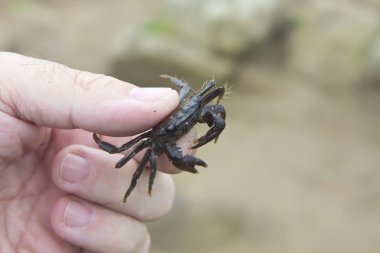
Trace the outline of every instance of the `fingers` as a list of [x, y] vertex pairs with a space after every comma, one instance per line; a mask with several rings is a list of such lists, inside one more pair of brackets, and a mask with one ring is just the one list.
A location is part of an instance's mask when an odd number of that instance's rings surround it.
[[119, 154], [111, 155], [101, 150], [79, 145], [73, 145], [59, 152], [54, 161], [52, 173], [52, 178], [56, 185], [64, 191], [79, 197], [99, 204], [115, 211], [135, 217], [136, 219], [145, 221], [158, 219], [169, 212], [172, 207], [174, 196], [174, 185], [170, 176], [162, 173], [157, 173], [153, 187], [152, 196], [148, 195], [148, 185], [149, 171], [145, 170], [136, 187], [128, 199], [127, 204], [122, 204], [122, 198], [130, 183], [132, 176], [138, 165], [136, 161], [132, 160], [121, 169], [115, 169], [115, 163], [123, 156]]
[[155, 125], [178, 106], [178, 94], [170, 88], [139, 88], [134, 85], [106, 76], [75, 70], [59, 64], [11, 53], [0, 52], [0, 83], [1, 87], [0, 100], [0, 110], [12, 116], [40, 125], [56, 128], [81, 128], [93, 132], [117, 136], [136, 134], [150, 128]]
[[97, 252], [107, 252], [144, 253], [148, 252], [150, 244], [150, 238], [145, 225], [138, 221], [132, 218], [110, 210], [89, 202], [73, 197], [66, 196], [58, 200], [52, 209], [51, 216], [51, 222], [53, 230], [61, 237], [67, 241], [77, 246], [90, 251]]

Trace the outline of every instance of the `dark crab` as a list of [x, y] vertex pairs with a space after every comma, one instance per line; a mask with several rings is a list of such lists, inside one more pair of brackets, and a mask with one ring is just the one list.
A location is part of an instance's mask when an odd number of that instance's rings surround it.
[[[133, 175], [130, 185], [123, 198], [124, 203], [134, 188], [148, 161], [150, 162], [150, 171], [148, 193], [151, 194], [153, 184], [157, 168], [156, 159], [160, 154], [165, 153], [174, 166], [181, 170], [193, 173], [197, 173], [195, 166], [201, 166], [206, 167], [207, 165], [204, 161], [191, 155], [183, 155], [180, 149], [176, 144], [176, 141], [191, 130], [196, 123], [206, 123], [210, 128], [205, 134], [196, 140], [191, 148], [194, 149], [204, 145], [212, 140], [216, 141], [223, 130], [225, 126], [225, 118], [226, 114], [223, 106], [218, 103], [226, 91], [224, 86], [214, 88], [216, 83], [215, 80], [209, 80], [203, 85], [201, 89], [189, 95], [191, 89], [189, 85], [181, 80], [171, 76], [162, 75], [180, 88], [179, 95], [180, 103], [177, 109], [170, 115], [149, 131], [145, 132], [119, 147], [103, 141], [94, 133], [93, 137], [95, 141], [101, 149], [111, 154], [123, 152], [131, 149], [123, 158], [116, 163], [115, 167], [120, 168], [123, 166], [139, 152], [146, 148], [148, 148], [139, 165]], [[215, 105], [207, 105], [216, 97], [217, 101]]]

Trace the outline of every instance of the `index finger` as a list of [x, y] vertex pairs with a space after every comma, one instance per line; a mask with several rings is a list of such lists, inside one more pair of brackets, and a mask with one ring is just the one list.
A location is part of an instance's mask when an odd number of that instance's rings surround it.
[[0, 85], [1, 89], [0, 96], [0, 110], [14, 117], [39, 125], [48, 127], [69, 129], [74, 128], [79, 128], [93, 132], [115, 136], [127, 136], [142, 132], [154, 126], [178, 106], [178, 93], [170, 88], [140, 88], [132, 84], [124, 82], [108, 76], [76, 70], [57, 63], [32, 58], [12, 53], [0, 52]]

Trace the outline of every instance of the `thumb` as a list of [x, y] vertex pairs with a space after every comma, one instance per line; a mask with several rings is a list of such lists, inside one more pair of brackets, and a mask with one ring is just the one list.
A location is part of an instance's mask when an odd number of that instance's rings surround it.
[[0, 110], [12, 116], [38, 125], [55, 128], [79, 128], [94, 132], [111, 135], [132, 135], [151, 128], [175, 109], [178, 104], [178, 94], [170, 88], [141, 88], [105, 75], [94, 74], [73, 69], [56, 63], [27, 57], [12, 53], [0, 52]]

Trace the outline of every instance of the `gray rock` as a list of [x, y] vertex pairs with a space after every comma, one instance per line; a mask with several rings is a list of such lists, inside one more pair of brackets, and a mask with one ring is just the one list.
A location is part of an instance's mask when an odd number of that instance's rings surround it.
[[[261, 43], [265, 40], [278, 23], [280, 5], [278, 0], [238, 0], [234, 1], [222, 0], [211, 0], [207, 1], [199, 0], [190, 1], [178, 0], [166, 0], [154, 18], [146, 22], [126, 31], [120, 39], [116, 55], [121, 55], [116, 62], [113, 75], [123, 79], [127, 78], [132, 81], [137, 78], [145, 83], [152, 84], [157, 83], [157, 76], [163, 73], [174, 74], [189, 77], [201, 84], [204, 79], [211, 78], [213, 74], [220, 80], [224, 80], [232, 73], [239, 63], [239, 58], [256, 44]], [[135, 67], [143, 62], [147, 75], [141, 79], [141, 72]]]
[[290, 41], [290, 50], [288, 62], [291, 70], [301, 75], [311, 82], [331, 90], [337, 90], [350, 89], [360, 85], [364, 74], [369, 71], [369, 67], [367, 63], [371, 57], [370, 50], [374, 45], [374, 36], [380, 28], [380, 16], [377, 10], [360, 2], [346, 1], [335, 1], [321, 0], [319, 1], [311, 1], [298, 7], [294, 15], [296, 25]]

